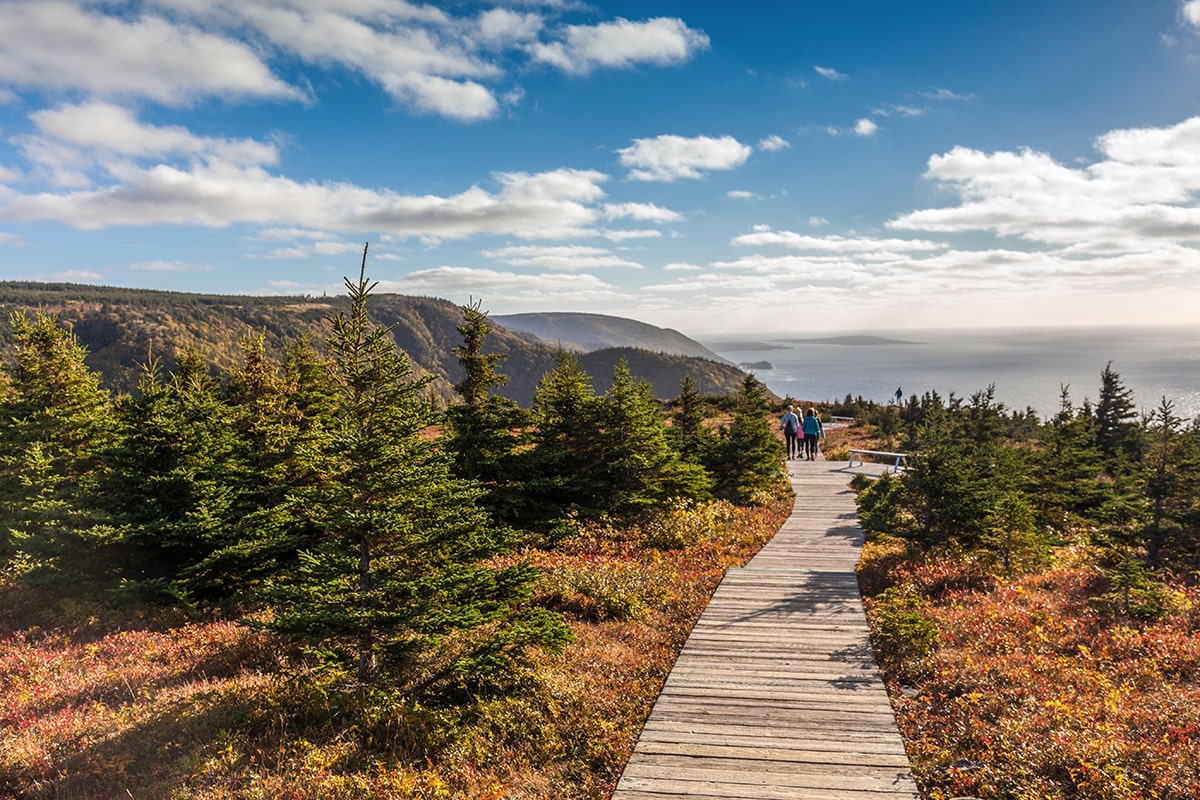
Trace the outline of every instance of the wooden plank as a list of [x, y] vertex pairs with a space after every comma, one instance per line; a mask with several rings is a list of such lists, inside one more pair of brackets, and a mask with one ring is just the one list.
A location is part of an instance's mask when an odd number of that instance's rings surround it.
[[919, 797], [887, 695], [869, 645], [869, 633], [854, 571], [864, 539], [856, 522], [846, 463], [789, 461], [797, 501], [787, 521], [745, 568], [729, 570], [693, 630], [665, 684], [614, 793], [613, 800], [885, 800]]

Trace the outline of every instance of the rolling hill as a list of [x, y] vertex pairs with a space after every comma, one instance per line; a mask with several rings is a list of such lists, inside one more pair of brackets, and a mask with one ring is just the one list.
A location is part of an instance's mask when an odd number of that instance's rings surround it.
[[[274, 297], [205, 295], [72, 284], [0, 282], [0, 349], [10, 345], [9, 315], [18, 309], [44, 310], [57, 316], [88, 349], [87, 363], [111, 390], [128, 393], [136, 387], [144, 362], [157, 357], [170, 369], [177, 351], [196, 348], [218, 369], [230, 368], [240, 358], [239, 341], [250, 331], [264, 334], [269, 352], [278, 352], [307, 333], [322, 342], [331, 316], [350, 307], [347, 297], [282, 296]], [[376, 323], [392, 326], [397, 345], [407, 352], [417, 373], [434, 375], [433, 394], [444, 403], [454, 399], [453, 385], [463, 374], [452, 349], [462, 343], [456, 327], [461, 323], [461, 308], [447, 300], [380, 293], [370, 299], [369, 310]], [[657, 397], [675, 397], [683, 374], [690, 374], [703, 394], [725, 395], [737, 392], [745, 373], [717, 357], [682, 356], [662, 350], [659, 335], [629, 345], [628, 333], [622, 349], [602, 348], [581, 356], [583, 367], [593, 376], [598, 391], [605, 391], [618, 358], [625, 357], [633, 374], [650, 382]], [[527, 407], [542, 376], [553, 367], [556, 348], [527, 334], [511, 331], [497, 319], [487, 350], [505, 355], [500, 368], [510, 381], [498, 392]], [[627, 332], [636, 330], [639, 324], [624, 326]]]
[[658, 327], [632, 319], [591, 313], [548, 312], [495, 316], [494, 321], [510, 330], [529, 333], [551, 346], [583, 352], [589, 352], [609, 348], [635, 348], [676, 355], [696, 357], [726, 363], [731, 363], [704, 345], [675, 330]]

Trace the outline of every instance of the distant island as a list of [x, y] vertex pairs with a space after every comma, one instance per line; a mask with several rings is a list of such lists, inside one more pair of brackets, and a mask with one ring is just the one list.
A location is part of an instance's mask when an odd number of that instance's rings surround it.
[[779, 344], [757, 341], [724, 341], [707, 344], [709, 348], [718, 352], [744, 352], [795, 349], [788, 345]]
[[740, 367], [749, 370], [771, 370], [774, 368], [772, 363], [768, 361], [758, 361], [756, 362], [744, 362], [739, 364]]
[[846, 335], [840, 336], [813, 338], [799, 338], [782, 340], [793, 343], [804, 344], [846, 345], [851, 346], [878, 345], [909, 344], [921, 344], [919, 342], [895, 339], [871, 335]]
[[920, 344], [920, 342], [888, 338], [874, 335], [840, 335], [828, 337], [790, 338], [777, 340], [773, 342], [753, 340], [735, 340], [711, 342], [707, 346], [716, 352], [750, 352], [780, 350], [792, 350], [796, 344], [811, 344], [856, 346], [910, 344]]

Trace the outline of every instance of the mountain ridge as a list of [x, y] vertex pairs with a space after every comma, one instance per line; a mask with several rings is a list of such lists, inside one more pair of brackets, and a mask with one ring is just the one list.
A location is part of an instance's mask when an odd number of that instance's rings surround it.
[[635, 347], [664, 353], [702, 358], [723, 363], [732, 363], [703, 344], [671, 328], [663, 328], [630, 318], [587, 312], [531, 312], [525, 313], [493, 316], [492, 320], [511, 330], [529, 333], [549, 345], [586, 353], [607, 348]]
[[[200, 351], [215, 369], [228, 369], [239, 362], [241, 339], [250, 332], [262, 333], [268, 352], [279, 354], [291, 343], [308, 334], [319, 344], [327, 336], [330, 317], [350, 307], [345, 296], [266, 296], [210, 295], [77, 284], [0, 281], [0, 323], [16, 310], [43, 310], [56, 316], [88, 350], [86, 362], [110, 389], [124, 393], [135, 390], [145, 363], [157, 358], [167, 370], [173, 367], [175, 354], [189, 348]], [[367, 309], [374, 322], [392, 327], [392, 338], [408, 355], [418, 375], [432, 375], [431, 394], [443, 405], [456, 399], [453, 386], [464, 374], [452, 350], [463, 342], [457, 328], [462, 319], [462, 308], [445, 299], [382, 293], [371, 296]], [[649, 381], [656, 397], [676, 397], [682, 375], [691, 374], [702, 394], [735, 394], [746, 374], [723, 360], [669, 354], [643, 348], [644, 353], [624, 353], [633, 375]], [[528, 407], [541, 377], [554, 367], [557, 349], [522, 333], [511, 331], [494, 320], [485, 351], [505, 356], [498, 369], [509, 381], [496, 392]], [[604, 348], [581, 355], [581, 363], [601, 392], [619, 356]], [[12, 332], [7, 324], [0, 324], [0, 349], [9, 351]]]

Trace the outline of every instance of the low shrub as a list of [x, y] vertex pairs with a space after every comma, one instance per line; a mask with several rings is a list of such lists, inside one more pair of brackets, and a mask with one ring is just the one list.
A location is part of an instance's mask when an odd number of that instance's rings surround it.
[[670, 595], [675, 576], [669, 565], [632, 562], [599, 562], [576, 559], [569, 562], [543, 568], [538, 590], [552, 606], [590, 620], [636, 620], [645, 617], [653, 605], [661, 603]]

